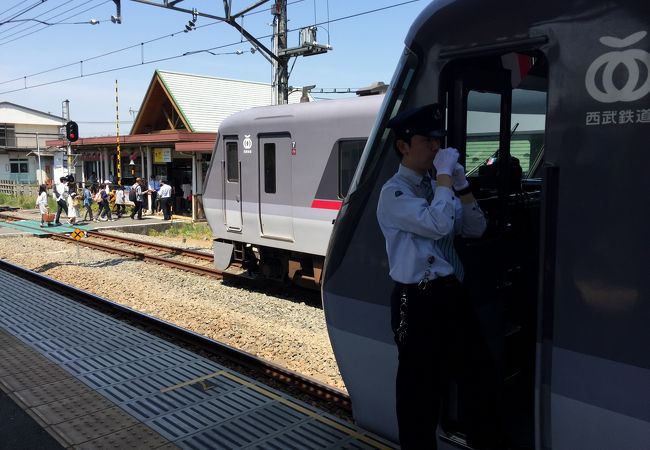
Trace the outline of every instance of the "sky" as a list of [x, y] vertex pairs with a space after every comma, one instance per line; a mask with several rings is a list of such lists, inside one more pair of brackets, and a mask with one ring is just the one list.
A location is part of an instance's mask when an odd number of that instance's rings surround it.
[[[182, 32], [193, 15], [127, 0], [121, 0], [121, 25], [110, 21], [117, 13], [114, 0], [1, 0], [0, 9], [0, 100], [61, 116], [63, 100], [69, 100], [70, 118], [78, 123], [81, 137], [116, 135], [116, 83], [117, 79], [120, 136], [128, 133], [156, 69], [242, 80], [272, 83], [272, 66], [259, 52], [251, 53], [251, 46], [235, 28], [225, 23], [199, 16], [194, 31]], [[333, 49], [325, 54], [294, 58], [289, 62], [290, 86], [316, 85], [313, 94], [318, 99], [339, 98], [354, 94], [322, 94], [319, 90], [361, 88], [377, 81], [390, 82], [403, 49], [403, 43], [410, 26], [421, 11], [429, 4], [429, 0], [288, 0], [288, 47], [298, 47], [299, 28], [317, 25], [317, 42], [331, 45]], [[247, 13], [238, 23], [268, 48], [272, 48], [272, 0]], [[223, 0], [183, 0], [175, 6], [220, 17], [224, 15]], [[236, 13], [254, 4], [257, 0], [232, 0], [232, 12]], [[148, 0], [162, 5], [164, 0]], [[91, 19], [100, 22], [92, 26]]]

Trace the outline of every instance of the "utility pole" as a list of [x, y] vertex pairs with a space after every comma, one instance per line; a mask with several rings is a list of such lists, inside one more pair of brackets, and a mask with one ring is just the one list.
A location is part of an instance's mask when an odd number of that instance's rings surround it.
[[242, 18], [249, 12], [270, 1], [271, 0], [260, 0], [236, 13], [231, 12], [231, 0], [223, 0], [224, 10], [224, 16], [222, 17], [197, 11], [196, 9], [186, 9], [175, 6], [185, 0], [159, 0], [163, 3], [158, 3], [152, 0], [131, 0], [136, 2], [178, 11], [192, 15], [193, 20], [192, 26], [186, 27], [189, 31], [194, 28], [196, 17], [204, 17], [225, 22], [239, 31], [243, 37], [252, 45], [251, 52], [259, 51], [265, 59], [273, 64], [273, 104], [288, 104], [289, 88], [289, 77], [288, 64], [291, 57], [308, 56], [324, 53], [332, 49], [329, 45], [320, 44], [316, 42], [316, 26], [307, 27], [300, 30], [300, 46], [293, 48], [287, 48], [287, 0], [275, 0], [271, 10], [273, 17], [274, 38], [273, 43], [273, 50], [269, 49], [253, 36], [242, 26], [236, 20]]
[[285, 53], [287, 48], [287, 7], [286, 0], [276, 0], [272, 9], [273, 19], [274, 41], [274, 54], [279, 57], [273, 60], [273, 104], [288, 104], [288, 67], [289, 57], [280, 55]]
[[[68, 139], [67, 144], [67, 157], [68, 165], [67, 163], [68, 169], [68, 175], [73, 173], [73, 158], [70, 141]], [[65, 119], [67, 124], [70, 120], [69, 100], [67, 99], [62, 102], [62, 115]]]

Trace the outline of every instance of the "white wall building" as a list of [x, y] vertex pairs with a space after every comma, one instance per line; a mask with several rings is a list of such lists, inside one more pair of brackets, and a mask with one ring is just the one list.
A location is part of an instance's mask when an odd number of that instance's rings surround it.
[[[0, 102], [0, 180], [9, 180], [21, 183], [41, 183], [62, 175], [67, 169], [63, 167], [54, 168], [55, 164], [54, 160], [57, 153], [63, 153], [58, 149], [47, 149], [45, 141], [53, 139], [60, 135], [60, 128], [66, 122], [63, 118], [29, 108], [8, 102]], [[67, 164], [66, 158], [62, 158], [65, 164]]]

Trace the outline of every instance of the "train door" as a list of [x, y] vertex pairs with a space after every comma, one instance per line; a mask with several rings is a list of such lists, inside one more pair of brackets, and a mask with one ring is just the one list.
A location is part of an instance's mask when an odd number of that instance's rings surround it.
[[[519, 80], [514, 81], [510, 70], [505, 70], [501, 63], [512, 55], [506, 55], [486, 61], [482, 58], [451, 63], [446, 74], [449, 145], [459, 148], [474, 193], [488, 220], [488, 229], [483, 237], [477, 240], [457, 240], [456, 245], [466, 268], [466, 284], [482, 328], [480, 335], [485, 339], [493, 368], [484, 387], [494, 392], [499, 404], [499, 422], [508, 435], [502, 438], [517, 448], [534, 448], [534, 395], [535, 349], [539, 247], [540, 181], [528, 179], [542, 156], [545, 124], [547, 66], [544, 58], [536, 53], [513, 55], [530, 69], [525, 85]], [[450, 400], [443, 427], [448, 431], [463, 430], [463, 410], [469, 408], [472, 400], [463, 396], [463, 387], [459, 385], [458, 394]]]
[[293, 241], [292, 176], [292, 156], [291, 151], [292, 147], [290, 134], [263, 135], [259, 137], [259, 216], [261, 235], [267, 238], [289, 241]]
[[242, 231], [242, 225], [243, 221], [242, 216], [241, 179], [241, 163], [239, 159], [238, 140], [234, 137], [224, 137], [224, 159], [222, 163], [223, 198], [224, 221], [228, 231]]

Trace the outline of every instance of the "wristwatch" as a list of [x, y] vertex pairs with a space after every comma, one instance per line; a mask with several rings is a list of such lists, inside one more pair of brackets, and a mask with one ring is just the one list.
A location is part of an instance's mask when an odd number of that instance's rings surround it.
[[458, 196], [463, 196], [472, 193], [472, 190], [470, 185], [469, 185], [464, 188], [459, 190], [457, 190], [455, 191]]

